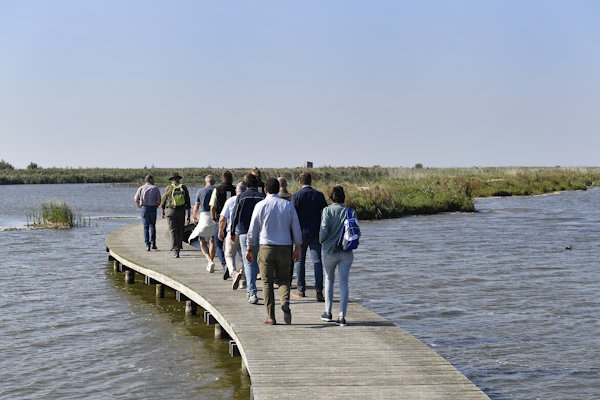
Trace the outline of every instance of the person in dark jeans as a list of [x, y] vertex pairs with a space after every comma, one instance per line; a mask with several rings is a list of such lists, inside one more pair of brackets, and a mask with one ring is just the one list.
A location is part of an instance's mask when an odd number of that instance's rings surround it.
[[222, 175], [220, 184], [216, 186], [212, 193], [209, 204], [210, 206], [211, 218], [216, 223], [215, 228], [214, 239], [216, 255], [218, 256], [224, 270], [223, 280], [229, 279], [229, 271], [227, 267], [224, 251], [224, 242], [219, 239], [219, 227], [218, 220], [226, 200], [235, 195], [235, 186], [232, 185], [233, 179], [231, 171], [225, 170]]
[[295, 263], [297, 278], [297, 290], [292, 295], [296, 297], [305, 297], [306, 282], [305, 281], [305, 272], [306, 253], [309, 248], [313, 264], [314, 269], [316, 296], [319, 302], [325, 302], [323, 294], [323, 267], [321, 257], [321, 251], [322, 247], [319, 241], [319, 234], [322, 210], [327, 207], [327, 203], [322, 192], [318, 191], [311, 186], [312, 178], [309, 172], [303, 172], [300, 176], [301, 189], [292, 195], [291, 201], [295, 206], [298, 216], [302, 233], [302, 243], [300, 260]]
[[156, 230], [155, 226], [156, 222], [157, 208], [161, 201], [160, 189], [154, 185], [154, 177], [148, 174], [145, 178], [146, 184], [140, 187], [139, 187], [134, 197], [135, 203], [141, 210], [141, 215], [143, 222], [144, 239], [147, 251], [150, 251], [150, 248], [157, 250], [156, 241]]
[[189, 224], [191, 217], [191, 209], [189, 191], [185, 185], [180, 184], [181, 176], [176, 172], [168, 179], [172, 182], [166, 188], [161, 200], [162, 218], [167, 218], [172, 241], [172, 250], [175, 258], [179, 258], [179, 254], [182, 247], [183, 232], [185, 224]]

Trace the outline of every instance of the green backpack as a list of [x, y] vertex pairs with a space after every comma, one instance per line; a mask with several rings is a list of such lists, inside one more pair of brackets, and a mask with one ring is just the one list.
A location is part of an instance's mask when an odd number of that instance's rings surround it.
[[173, 206], [177, 207], [185, 204], [185, 195], [184, 191], [183, 186], [182, 184], [172, 184], [173, 188], [171, 195], [172, 201]]

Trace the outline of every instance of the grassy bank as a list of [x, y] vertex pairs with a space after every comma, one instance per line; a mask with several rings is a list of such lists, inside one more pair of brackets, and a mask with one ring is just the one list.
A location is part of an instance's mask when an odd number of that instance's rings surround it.
[[[392, 218], [406, 215], [425, 214], [453, 211], [474, 211], [473, 199], [479, 197], [544, 194], [556, 191], [581, 190], [600, 185], [600, 168], [485, 168], [429, 169], [367, 167], [322, 167], [311, 170], [314, 186], [327, 194], [329, 188], [336, 184], [342, 184], [347, 192], [348, 205], [356, 209], [360, 219]], [[152, 172], [158, 185], [165, 185], [174, 168], [138, 169], [42, 169], [0, 170], [0, 184], [77, 183], [130, 183], [141, 184], [145, 175]], [[194, 186], [203, 185], [204, 178], [208, 173], [220, 177], [222, 168], [177, 168], [185, 183]], [[297, 180], [302, 168], [266, 168], [262, 170], [263, 179], [272, 176], [284, 176], [290, 184], [290, 192], [296, 191], [299, 186]], [[236, 182], [250, 169], [231, 169]]]

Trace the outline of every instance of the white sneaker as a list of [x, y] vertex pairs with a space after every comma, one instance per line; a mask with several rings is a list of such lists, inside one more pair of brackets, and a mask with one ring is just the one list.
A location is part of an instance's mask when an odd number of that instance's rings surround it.
[[241, 273], [236, 271], [235, 273], [234, 271], [234, 276], [233, 280], [232, 287], [233, 290], [237, 290], [239, 286], [242, 276], [242, 274]]
[[258, 303], [258, 299], [256, 295], [251, 295], [248, 301], [251, 304], [256, 304]]
[[207, 270], [209, 273], [213, 273], [214, 272], [214, 268], [215, 264], [213, 261], [210, 261], [207, 266]]

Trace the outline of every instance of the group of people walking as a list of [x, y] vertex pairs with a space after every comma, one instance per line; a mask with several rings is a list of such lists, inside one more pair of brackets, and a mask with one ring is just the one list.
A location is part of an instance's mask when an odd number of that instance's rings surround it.
[[[224, 171], [217, 186], [212, 175], [206, 176], [204, 187], [197, 191], [192, 217], [189, 189], [181, 183], [182, 178], [178, 173], [174, 173], [162, 196], [151, 175], [146, 176], [146, 183], [138, 189], [134, 199], [141, 211], [146, 250], [156, 249], [156, 214], [160, 206], [162, 218], [167, 218], [172, 242], [171, 250], [175, 258], [179, 258], [185, 230], [193, 218], [195, 226], [187, 241], [201, 249], [207, 261], [207, 271], [211, 273], [215, 270], [215, 257], [222, 263], [224, 281], [232, 277], [234, 290], [241, 286], [246, 289], [248, 304], [258, 304], [257, 280], [262, 280], [264, 302], [267, 314], [264, 324], [276, 325], [274, 284], [277, 284], [284, 323], [291, 324], [290, 297], [306, 297], [305, 265], [307, 250], [313, 262], [317, 301], [325, 303], [325, 312], [320, 316], [323, 321], [333, 322], [332, 302], [336, 268], [339, 274], [340, 310], [336, 323], [345, 327], [348, 298], [348, 277], [353, 258], [352, 250], [342, 250], [339, 245], [347, 217], [357, 218], [354, 210], [345, 208], [345, 194], [342, 186], [334, 186], [328, 195], [333, 204], [328, 205], [323, 193], [313, 188], [311, 173], [303, 172], [298, 179], [302, 187], [293, 195], [288, 192], [286, 178], [269, 178], [263, 183], [259, 169], [255, 168], [234, 187], [232, 172]], [[297, 290], [291, 293], [291, 284], [295, 268], [297, 277]], [[239, 255], [243, 265], [238, 269], [235, 258]]]

